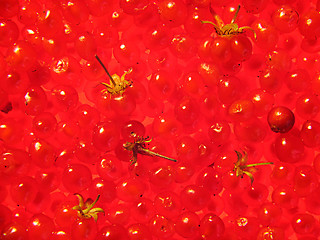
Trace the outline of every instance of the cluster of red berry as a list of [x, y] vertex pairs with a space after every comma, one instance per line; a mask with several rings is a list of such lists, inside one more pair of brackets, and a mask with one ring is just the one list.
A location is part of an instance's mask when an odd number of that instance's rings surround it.
[[106, 240], [199, 239], [242, 240], [248, 239], [267, 240], [316, 240], [320, 234], [320, 153], [320, 99], [320, 59], [318, 38], [320, 34], [320, 1], [290, 0], [24, 0], [0, 0], [0, 240]]

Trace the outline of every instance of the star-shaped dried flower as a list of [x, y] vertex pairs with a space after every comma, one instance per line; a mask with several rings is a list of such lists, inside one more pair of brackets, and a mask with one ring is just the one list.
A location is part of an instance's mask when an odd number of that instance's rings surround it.
[[85, 202], [83, 196], [80, 194], [76, 193], [75, 195], [77, 196], [79, 201], [79, 205], [74, 206], [73, 209], [78, 211], [78, 217], [80, 218], [84, 218], [88, 219], [92, 217], [96, 222], [98, 218], [98, 213], [104, 213], [104, 210], [101, 208], [94, 208], [95, 203], [96, 204], [100, 197], [100, 195], [99, 194], [94, 202], [91, 198], [88, 198]]
[[255, 31], [250, 27], [248, 26], [239, 27], [236, 22], [236, 19], [238, 15], [240, 9], [240, 5], [238, 5], [233, 18], [229, 24], [224, 24], [223, 20], [214, 12], [212, 8], [210, 8], [211, 13], [213, 14], [217, 24], [214, 23], [210, 21], [202, 21], [202, 23], [208, 23], [214, 26], [215, 29], [217, 34], [221, 36], [225, 36], [227, 37], [241, 33], [245, 32], [243, 31], [245, 30], [249, 30], [253, 32], [255, 40], [257, 38], [256, 35]]
[[107, 69], [98, 56], [96, 54], [96, 58], [107, 74], [110, 80], [110, 82], [108, 83], [101, 82], [102, 85], [106, 87], [106, 89], [103, 89], [101, 92], [105, 95], [114, 95], [123, 94], [126, 88], [132, 85], [132, 81], [130, 81], [126, 80], [126, 75], [132, 71], [131, 67], [129, 71], [124, 73], [121, 77], [119, 75], [115, 74], [111, 75], [108, 71]]
[[247, 164], [248, 158], [248, 156], [246, 152], [244, 151], [242, 151], [242, 153], [238, 151], [235, 151], [237, 155], [238, 160], [237, 161], [234, 165], [234, 170], [236, 174], [237, 177], [243, 177], [244, 173], [245, 174], [249, 177], [251, 181], [251, 186], [254, 180], [253, 175], [254, 172], [256, 172], [256, 166], [267, 165], [273, 164], [273, 162], [267, 162], [251, 164]]
[[135, 137], [133, 142], [126, 142], [123, 146], [126, 150], [131, 151], [132, 151], [133, 156], [132, 157], [131, 163], [132, 165], [136, 163], [137, 161], [137, 155], [140, 154], [151, 156], [155, 156], [159, 157], [175, 162], [177, 162], [177, 160], [154, 152], [146, 148], [146, 143], [148, 143], [152, 141], [152, 139], [140, 137]]

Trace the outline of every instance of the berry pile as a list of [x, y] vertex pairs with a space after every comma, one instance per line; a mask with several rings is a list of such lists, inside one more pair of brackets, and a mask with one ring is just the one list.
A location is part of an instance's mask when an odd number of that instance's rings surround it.
[[290, 0], [25, 0], [0, 0], [0, 239], [7, 240], [125, 240], [187, 239], [252, 240], [316, 240], [320, 234], [320, 153], [320, 99], [320, 42], [320, 0]]

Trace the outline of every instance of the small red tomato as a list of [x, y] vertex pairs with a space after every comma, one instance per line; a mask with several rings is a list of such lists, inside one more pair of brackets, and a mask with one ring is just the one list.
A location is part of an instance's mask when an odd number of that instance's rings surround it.
[[286, 107], [282, 106], [278, 106], [271, 109], [268, 115], [268, 123], [272, 131], [278, 133], [278, 132], [283, 133], [290, 131], [293, 126], [295, 122], [295, 117], [292, 111]]

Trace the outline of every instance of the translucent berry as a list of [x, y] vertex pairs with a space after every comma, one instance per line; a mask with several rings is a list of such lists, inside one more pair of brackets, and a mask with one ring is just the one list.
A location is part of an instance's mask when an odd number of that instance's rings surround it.
[[175, 1], [167, 0], [161, 0], [158, 4], [159, 9], [160, 19], [165, 23], [171, 26], [179, 26], [179, 25], [184, 23], [187, 17], [187, 10], [185, 4], [180, 0], [173, 0]]
[[49, 217], [41, 213], [40, 214], [36, 214], [32, 216], [29, 220], [28, 227], [28, 233], [29, 239], [40, 239], [38, 240], [50, 239], [55, 228], [55, 226], [53, 220]]
[[8, 47], [13, 44], [17, 40], [19, 35], [19, 31], [18, 27], [14, 21], [2, 19], [0, 21], [0, 46], [4, 47]]
[[179, 215], [182, 208], [179, 196], [173, 192], [169, 191], [165, 191], [167, 192], [162, 192], [156, 195], [154, 199], [154, 205], [156, 210], [162, 215], [166, 217], [171, 218], [175, 217]]
[[168, 238], [172, 236], [175, 232], [174, 225], [173, 221], [161, 215], [157, 214], [151, 218], [149, 227], [153, 234], [154, 235], [160, 238]]
[[311, 119], [315, 118], [318, 114], [320, 110], [320, 102], [317, 96], [313, 94], [308, 93], [304, 94], [299, 97], [298, 98], [296, 102], [296, 114], [305, 119]]
[[264, 227], [260, 229], [257, 238], [257, 240], [271, 240], [275, 239], [284, 240], [286, 239], [285, 236], [284, 230], [282, 228], [274, 227]]
[[178, 234], [183, 237], [186, 238], [197, 236], [198, 236], [200, 228], [199, 229], [200, 220], [199, 216], [193, 212], [185, 212], [178, 216], [178, 217], [175, 224], [175, 229]]
[[136, 223], [128, 226], [127, 230], [128, 234], [130, 240], [138, 240], [143, 239], [148, 240], [152, 240], [152, 234], [149, 229], [145, 224]]
[[320, 123], [317, 121], [311, 120], [307, 120], [302, 126], [302, 128], [300, 132], [300, 137], [303, 143], [308, 147], [312, 147], [312, 148], [320, 146]]
[[277, 137], [274, 144], [276, 156], [280, 159], [278, 160], [289, 163], [293, 163], [298, 162], [303, 160], [305, 156], [305, 150], [302, 142], [300, 138], [296, 136], [289, 134], [284, 134]]
[[291, 221], [291, 224], [295, 232], [299, 234], [307, 234], [312, 232], [315, 227], [316, 221], [313, 215], [307, 214], [295, 214]]
[[206, 207], [209, 202], [210, 198], [210, 195], [204, 187], [199, 187], [195, 185], [188, 185], [182, 190], [180, 194], [180, 198], [182, 205], [186, 208], [191, 211], [198, 211]]
[[296, 10], [291, 7], [286, 6], [282, 6], [273, 13], [272, 18], [274, 24], [276, 28], [282, 32], [292, 32], [298, 25], [299, 16]]
[[216, 239], [223, 236], [223, 235], [225, 231], [225, 225], [221, 218], [212, 213], [208, 213], [204, 216], [203, 216], [200, 222], [200, 232], [201, 236], [203, 236], [207, 239]]
[[63, 172], [62, 177], [62, 182], [64, 186], [65, 186], [67, 190], [73, 193], [77, 193], [82, 191], [89, 187], [92, 181], [92, 175], [90, 170], [87, 166], [80, 164], [71, 164], [66, 167]]
[[37, 59], [36, 54], [36, 52], [34, 48], [30, 43], [23, 41], [18, 41], [8, 49], [6, 59], [9, 65], [16, 69], [27, 69], [31, 67], [35, 64]]

